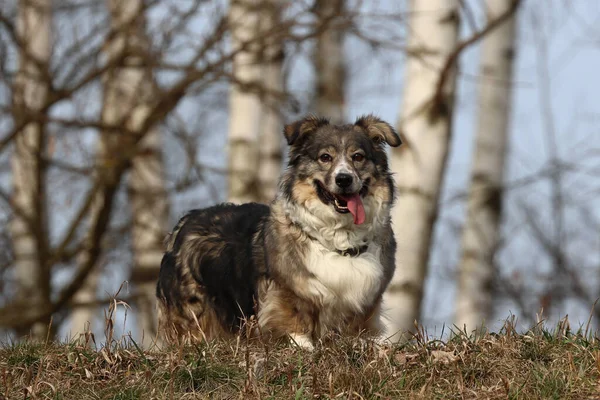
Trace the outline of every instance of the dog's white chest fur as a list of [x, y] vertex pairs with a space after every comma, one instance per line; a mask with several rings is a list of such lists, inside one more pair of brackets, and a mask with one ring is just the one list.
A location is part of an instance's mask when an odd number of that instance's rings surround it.
[[327, 320], [341, 320], [339, 316], [363, 312], [368, 307], [372, 305], [380, 288], [383, 277], [383, 268], [380, 261], [381, 249], [378, 245], [372, 243], [366, 252], [356, 257], [344, 256], [328, 250], [317, 242], [312, 242], [307, 259], [307, 268], [314, 276], [309, 281], [310, 289], [317, 298], [321, 301], [323, 314], [321, 318], [322, 322], [329, 326]]

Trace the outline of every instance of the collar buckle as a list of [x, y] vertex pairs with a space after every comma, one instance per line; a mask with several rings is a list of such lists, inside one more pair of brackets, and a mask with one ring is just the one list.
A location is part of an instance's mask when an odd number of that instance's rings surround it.
[[367, 251], [368, 247], [368, 245], [363, 245], [363, 246], [345, 249], [344, 250], [336, 249], [336, 252], [341, 255], [344, 256], [356, 257], [362, 254]]

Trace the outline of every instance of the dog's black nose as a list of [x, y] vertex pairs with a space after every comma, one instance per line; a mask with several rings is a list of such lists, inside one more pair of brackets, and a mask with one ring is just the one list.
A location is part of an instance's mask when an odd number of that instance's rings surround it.
[[353, 179], [352, 175], [345, 173], [341, 173], [337, 175], [336, 174], [335, 180], [336, 184], [341, 188], [345, 188], [349, 187], [352, 183]]

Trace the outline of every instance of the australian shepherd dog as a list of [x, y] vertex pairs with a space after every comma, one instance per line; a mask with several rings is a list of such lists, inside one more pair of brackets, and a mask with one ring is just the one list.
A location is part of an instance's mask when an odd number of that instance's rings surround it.
[[157, 289], [159, 316], [159, 335], [170, 342], [183, 339], [206, 340], [240, 333], [244, 321], [255, 320], [255, 330], [270, 337], [287, 337], [300, 346], [311, 348], [325, 332], [382, 334], [381, 311], [382, 295], [393, 275], [396, 245], [390, 219], [390, 209], [394, 200], [394, 188], [384, 145], [399, 146], [402, 140], [388, 123], [370, 115], [359, 118], [354, 124], [332, 125], [327, 119], [310, 116], [286, 126], [283, 132], [289, 146], [289, 163], [280, 180], [278, 194], [270, 206], [254, 203], [238, 205], [223, 204], [190, 212], [182, 218], [166, 239], [166, 252], [162, 260]]

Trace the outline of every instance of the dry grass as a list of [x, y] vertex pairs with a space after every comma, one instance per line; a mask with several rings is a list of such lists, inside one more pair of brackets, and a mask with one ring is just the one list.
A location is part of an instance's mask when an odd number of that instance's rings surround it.
[[25, 342], [0, 348], [0, 399], [195, 399], [200, 398], [229, 399], [304, 399], [313, 398], [378, 399], [418, 398], [433, 399], [572, 399], [600, 398], [600, 343], [595, 337], [584, 332], [570, 333], [564, 324], [551, 331], [538, 328], [524, 334], [517, 334], [509, 323], [500, 333], [469, 337], [458, 331], [447, 342], [425, 339], [422, 333], [405, 346], [383, 347], [362, 340], [331, 337], [311, 353], [284, 344], [269, 346], [259, 342], [241, 340], [236, 343], [216, 343], [143, 351], [129, 338], [110, 339], [109, 344], [93, 349], [75, 341], [68, 344], [38, 344]]

